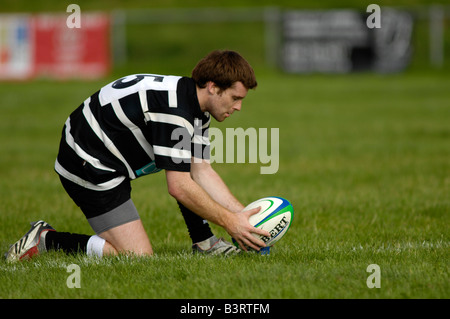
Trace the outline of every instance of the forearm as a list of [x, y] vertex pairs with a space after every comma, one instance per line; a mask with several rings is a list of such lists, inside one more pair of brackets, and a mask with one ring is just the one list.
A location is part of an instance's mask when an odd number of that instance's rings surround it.
[[[166, 171], [166, 175], [169, 187], [169, 193], [186, 207], [201, 217], [218, 225], [224, 227], [226, 227], [228, 220], [232, 217], [233, 213], [216, 201], [198, 184], [190, 177], [189, 173], [174, 172], [172, 171]], [[176, 183], [172, 182], [176, 177]]]
[[210, 166], [206, 169], [198, 170], [191, 173], [193, 180], [201, 186], [211, 197], [213, 199], [221, 205], [231, 211], [236, 213], [241, 211], [245, 208], [240, 201], [234, 196], [220, 176]]

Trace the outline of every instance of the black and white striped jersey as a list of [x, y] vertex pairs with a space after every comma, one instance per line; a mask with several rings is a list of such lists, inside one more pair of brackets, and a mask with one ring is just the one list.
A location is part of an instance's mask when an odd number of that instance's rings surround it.
[[117, 187], [125, 178], [133, 179], [165, 169], [180, 171], [190, 171], [191, 157], [209, 160], [210, 156], [208, 130], [210, 122], [210, 114], [201, 111], [197, 97], [195, 83], [191, 78], [185, 77], [148, 74], [137, 74], [124, 77], [105, 86], [88, 98], [69, 116], [63, 128], [59, 151], [55, 164], [56, 172], [67, 179], [86, 188], [97, 190], [105, 190]]

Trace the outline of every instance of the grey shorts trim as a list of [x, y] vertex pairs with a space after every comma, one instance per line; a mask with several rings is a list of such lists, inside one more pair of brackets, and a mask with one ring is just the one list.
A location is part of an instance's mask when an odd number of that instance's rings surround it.
[[103, 232], [113, 228], [127, 223], [133, 221], [140, 219], [138, 212], [134, 204], [130, 198], [129, 200], [117, 207], [105, 213], [95, 217], [87, 219], [90, 225], [97, 235]]

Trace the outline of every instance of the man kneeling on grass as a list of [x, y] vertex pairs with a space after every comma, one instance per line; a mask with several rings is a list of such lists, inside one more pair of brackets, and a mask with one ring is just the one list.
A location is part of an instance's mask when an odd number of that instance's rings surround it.
[[12, 246], [6, 254], [6, 260], [15, 261], [31, 257], [49, 250], [62, 250], [68, 253], [84, 252], [90, 255], [99, 256], [122, 253], [149, 256], [153, 254], [152, 246], [131, 198], [131, 181], [141, 176], [165, 170], [168, 191], [177, 201], [191, 237], [193, 252], [228, 255], [241, 251], [230, 243], [214, 236], [207, 221], [220, 225], [237, 241], [244, 251], [248, 247], [257, 250], [266, 245], [260, 240], [255, 238], [252, 233], [268, 236], [267, 232], [251, 226], [247, 219], [260, 209], [242, 212], [244, 207], [233, 195], [220, 177], [210, 165], [208, 130], [211, 116], [221, 123], [234, 112], [240, 110], [249, 89], [255, 88], [257, 84], [253, 70], [244, 58], [234, 51], [213, 51], [199, 62], [192, 72], [192, 77], [166, 76], [151, 74], [139, 74], [123, 77], [103, 87], [84, 101], [68, 118], [64, 126], [55, 168], [66, 191], [83, 212], [96, 235], [91, 236], [56, 231], [44, 221], [33, 222], [30, 231]]

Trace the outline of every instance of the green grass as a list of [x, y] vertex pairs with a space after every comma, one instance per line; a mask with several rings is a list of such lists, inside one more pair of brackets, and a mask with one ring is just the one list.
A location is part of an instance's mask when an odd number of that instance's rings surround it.
[[[229, 258], [192, 256], [190, 242], [181, 216], [173, 199], [168, 196], [163, 173], [133, 181], [133, 197], [156, 252], [154, 258], [140, 259], [121, 257], [97, 260], [54, 252], [27, 262], [11, 265], [0, 260], [0, 298], [352, 298], [450, 298], [449, 261], [449, 202], [450, 78], [443, 75], [409, 73], [402, 75], [297, 76], [268, 73], [259, 77], [259, 87], [247, 97], [242, 110], [223, 123], [212, 124], [222, 129], [229, 127], [280, 128], [280, 170], [275, 175], [259, 175], [260, 164], [216, 164], [216, 169], [241, 201], [247, 203], [264, 196], [279, 195], [291, 200], [295, 210], [294, 222], [286, 237], [275, 246], [270, 256], [245, 255]], [[27, 222], [43, 218], [58, 230], [92, 234], [88, 223], [63, 190], [53, 169], [62, 125], [69, 114], [79, 103], [110, 79], [91, 82], [60, 82], [2, 83], [0, 89], [0, 250], [4, 251], [29, 229]], [[66, 284], [69, 264], [78, 264], [81, 270], [81, 289], [69, 289]], [[368, 289], [366, 267], [377, 263], [381, 270], [381, 288]], [[222, 229], [214, 226], [216, 234], [229, 238]]]

